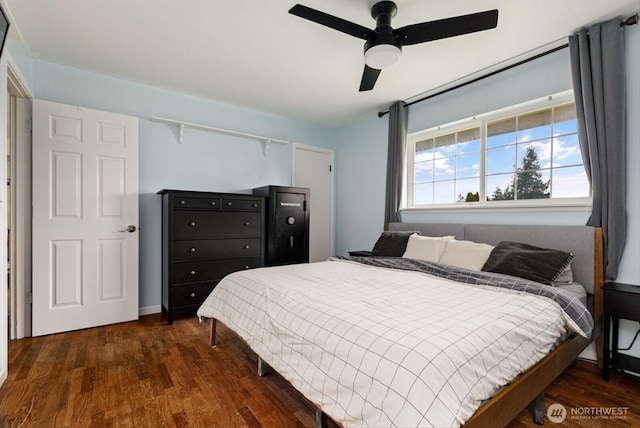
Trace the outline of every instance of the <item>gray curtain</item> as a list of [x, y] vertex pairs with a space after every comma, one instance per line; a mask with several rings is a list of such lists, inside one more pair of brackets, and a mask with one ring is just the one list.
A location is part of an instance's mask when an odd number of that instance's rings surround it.
[[385, 223], [400, 221], [400, 215], [399, 211], [401, 202], [403, 187], [403, 171], [405, 160], [407, 128], [407, 110], [403, 101], [397, 101], [389, 108], [389, 124], [387, 170], [385, 210]]
[[569, 38], [569, 42], [573, 84], [577, 112], [578, 132], [585, 168], [592, 187], [593, 204], [592, 213], [586, 225], [602, 226], [604, 235], [605, 280], [614, 281], [618, 274], [619, 265], [626, 239], [626, 172], [625, 85], [624, 30], [620, 25], [620, 20], [616, 19], [584, 29]]

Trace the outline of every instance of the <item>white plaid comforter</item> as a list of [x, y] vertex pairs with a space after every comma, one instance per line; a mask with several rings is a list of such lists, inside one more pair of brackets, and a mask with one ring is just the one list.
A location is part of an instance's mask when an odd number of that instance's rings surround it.
[[424, 426], [449, 427], [462, 425], [487, 398], [544, 357], [566, 330], [562, 310], [558, 304], [546, 298], [505, 289], [463, 284], [422, 273], [367, 266], [347, 261], [329, 261], [318, 263], [256, 269], [231, 274], [220, 282], [198, 311], [198, 316], [220, 320], [244, 339], [255, 352], [305, 396], [343, 426], [402, 427]]

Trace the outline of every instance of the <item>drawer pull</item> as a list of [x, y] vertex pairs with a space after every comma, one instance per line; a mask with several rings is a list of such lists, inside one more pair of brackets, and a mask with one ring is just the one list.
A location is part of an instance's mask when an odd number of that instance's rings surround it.
[[248, 265], [247, 265], [243, 268], [246, 270], [247, 270], [251, 267]]
[[195, 276], [196, 272], [195, 270], [191, 270], [189, 274], [193, 276], [194, 274]]
[[232, 202], [227, 202], [227, 206], [232, 206], [233, 205]]
[[197, 295], [193, 292], [191, 293], [190, 294], [191, 299], [192, 298], [196, 296]]
[[192, 227], [196, 226], [196, 222], [194, 221], [193, 221], [188, 224]]
[[192, 253], [196, 251], [196, 248], [195, 247], [191, 247], [189, 251]]
[[181, 205], [185, 205], [186, 203], [186, 201], [184, 200], [180, 200], [179, 203]]
[[244, 223], [244, 226], [250, 226], [250, 221], [249, 223], [248, 221]]
[[216, 202], [215, 201], [211, 201], [210, 204], [212, 206], [216, 206]]
[[248, 249], [251, 247], [248, 245], [244, 245], [244, 249]]
[[252, 207], [256, 208], [254, 207], [258, 207], [258, 203], [254, 203], [253, 202]]

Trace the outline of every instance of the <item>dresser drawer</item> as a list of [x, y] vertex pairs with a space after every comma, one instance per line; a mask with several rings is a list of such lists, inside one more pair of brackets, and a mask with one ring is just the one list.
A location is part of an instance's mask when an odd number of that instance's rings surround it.
[[217, 210], [221, 209], [222, 203], [220, 197], [179, 197], [175, 196], [174, 199], [174, 208], [189, 208], [208, 209], [212, 209]]
[[173, 255], [174, 261], [216, 260], [241, 258], [258, 257], [262, 254], [261, 242], [261, 238], [239, 238], [237, 239], [224, 239], [210, 240], [206, 239], [200, 240], [192, 240], [174, 241], [173, 249], [174, 249]]
[[181, 210], [174, 213], [173, 227], [174, 239], [201, 238], [211, 238], [235, 236], [259, 236], [261, 232], [261, 212], [249, 212], [197, 211]]
[[194, 314], [217, 283], [231, 272], [263, 266], [265, 261], [265, 197], [258, 195], [181, 190], [163, 189], [158, 192], [162, 197], [162, 308], [166, 311], [168, 324], [173, 324], [174, 314]]
[[219, 280], [230, 273], [243, 270], [262, 266], [260, 257], [255, 258], [248, 258], [213, 261], [175, 263], [173, 266], [173, 277], [174, 283], [185, 283], [207, 281]]
[[217, 281], [213, 282], [207, 282], [194, 284], [175, 286], [171, 288], [172, 298], [173, 305], [177, 307], [184, 306], [201, 305], [211, 292], [217, 283]]
[[263, 199], [241, 199], [227, 198], [223, 198], [222, 203], [222, 210], [232, 210], [255, 211], [259, 211], [262, 209]]

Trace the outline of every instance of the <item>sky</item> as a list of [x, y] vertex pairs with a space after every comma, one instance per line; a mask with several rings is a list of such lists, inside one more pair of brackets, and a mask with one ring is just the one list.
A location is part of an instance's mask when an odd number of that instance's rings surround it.
[[[569, 117], [552, 124], [550, 112], [549, 118], [532, 118], [527, 122], [536, 123], [528, 127], [526, 119], [519, 122], [524, 129], [516, 130], [515, 117], [512, 126], [504, 120], [495, 124], [488, 124], [486, 148], [486, 192], [490, 197], [498, 186], [503, 190], [511, 184], [514, 170], [521, 165], [528, 147], [533, 147], [540, 163], [543, 181], [551, 180], [551, 198], [589, 197], [589, 186], [584, 168], [577, 135], [577, 124], [575, 118]], [[414, 204], [455, 203], [459, 195], [466, 196], [467, 192], [477, 193], [480, 187], [481, 155], [480, 127], [474, 131], [465, 130], [457, 133], [457, 145], [455, 132], [422, 142], [414, 157]]]

